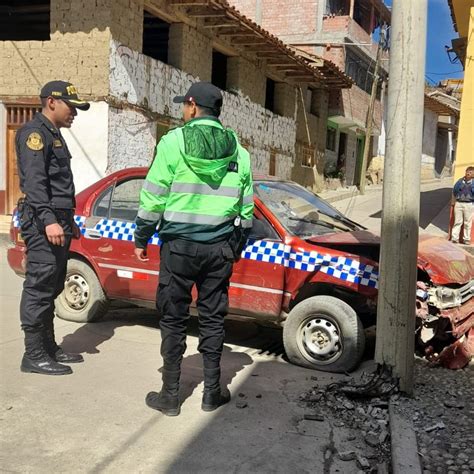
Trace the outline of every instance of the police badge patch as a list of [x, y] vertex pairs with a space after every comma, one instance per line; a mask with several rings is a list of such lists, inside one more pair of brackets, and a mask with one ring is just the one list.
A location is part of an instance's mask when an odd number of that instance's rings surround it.
[[36, 132], [31, 132], [33, 133], [30, 133], [27, 139], [26, 145], [32, 150], [37, 151], [42, 150], [44, 146], [41, 135], [40, 134]]

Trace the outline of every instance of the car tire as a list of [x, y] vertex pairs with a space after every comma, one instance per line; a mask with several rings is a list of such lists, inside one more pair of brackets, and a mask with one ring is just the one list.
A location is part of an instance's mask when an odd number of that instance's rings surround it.
[[93, 269], [87, 263], [73, 258], [68, 261], [65, 288], [55, 302], [55, 311], [57, 316], [62, 319], [73, 322], [84, 323], [97, 321], [105, 315], [109, 306], [109, 301], [104, 292], [97, 276]]
[[283, 326], [283, 342], [288, 359], [294, 364], [313, 369], [330, 372], [348, 372], [356, 368], [360, 362], [364, 352], [365, 344], [365, 336], [362, 324], [355, 311], [345, 302], [337, 298], [329, 296], [313, 296], [299, 303], [290, 312]]

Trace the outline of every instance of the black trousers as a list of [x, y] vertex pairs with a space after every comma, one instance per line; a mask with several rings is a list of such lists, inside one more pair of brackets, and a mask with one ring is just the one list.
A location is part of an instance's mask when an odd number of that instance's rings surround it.
[[161, 351], [165, 367], [176, 369], [180, 366], [186, 347], [186, 332], [190, 305], [192, 301], [192, 290], [195, 284], [198, 292], [197, 306], [199, 318], [199, 351], [203, 356], [204, 368], [215, 368], [219, 367], [224, 341], [224, 318], [228, 311], [228, 289], [234, 261], [232, 250], [227, 242], [220, 242], [212, 244], [198, 243], [181, 240], [175, 240], [162, 243], [159, 285], [157, 293], [157, 308], [161, 315], [160, 327], [162, 340]]
[[44, 232], [40, 229], [34, 217], [21, 217], [21, 233], [26, 245], [26, 273], [20, 305], [20, 316], [21, 326], [24, 331], [39, 331], [51, 324], [54, 317], [54, 301], [64, 289], [69, 251], [72, 235], [72, 226], [73, 212], [69, 218], [58, 219], [58, 223], [62, 226], [66, 235], [65, 247], [50, 244]]

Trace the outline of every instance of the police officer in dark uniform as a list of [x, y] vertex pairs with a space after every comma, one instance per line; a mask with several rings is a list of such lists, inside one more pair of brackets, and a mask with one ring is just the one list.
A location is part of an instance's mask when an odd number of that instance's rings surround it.
[[21, 371], [52, 375], [72, 374], [71, 368], [61, 363], [74, 363], [83, 361], [82, 355], [65, 353], [55, 342], [54, 329], [54, 302], [64, 288], [69, 250], [71, 239], [80, 237], [80, 231], [74, 221], [75, 191], [70, 161], [71, 155], [59, 128], [70, 128], [77, 113], [77, 109], [88, 110], [91, 104], [79, 99], [74, 85], [63, 81], [53, 81], [46, 84], [41, 91], [42, 112], [38, 114], [18, 131], [16, 138], [16, 148], [21, 191], [26, 195], [18, 204], [22, 239], [26, 242], [26, 276], [20, 306], [21, 326], [25, 334], [25, 352], [21, 364]]

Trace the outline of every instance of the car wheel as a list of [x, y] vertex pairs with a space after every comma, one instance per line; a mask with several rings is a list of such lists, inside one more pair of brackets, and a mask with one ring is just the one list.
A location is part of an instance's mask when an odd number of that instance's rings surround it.
[[329, 296], [314, 296], [303, 301], [296, 305], [291, 311], [283, 326], [283, 338], [285, 350], [290, 362], [304, 367], [331, 372], [348, 372], [357, 367], [363, 355], [365, 344], [365, 336], [362, 324], [355, 311], [347, 304], [340, 299]]
[[99, 279], [93, 270], [88, 264], [76, 259], [69, 259], [68, 264], [64, 290], [56, 300], [55, 305], [56, 315], [60, 318], [69, 321], [84, 323], [96, 321], [103, 317], [106, 313], [109, 306], [109, 302], [101, 286]]

